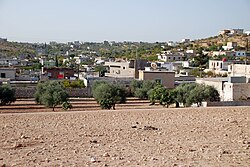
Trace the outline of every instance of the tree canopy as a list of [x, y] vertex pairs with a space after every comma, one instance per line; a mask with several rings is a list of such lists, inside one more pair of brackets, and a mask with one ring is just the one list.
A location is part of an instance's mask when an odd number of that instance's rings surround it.
[[101, 108], [104, 109], [111, 109], [111, 108], [115, 109], [115, 105], [118, 104], [127, 102], [126, 101], [126, 93], [125, 88], [115, 84], [110, 84], [106, 82], [95, 82], [92, 88], [93, 96], [96, 100], [99, 105], [100, 103]]
[[35, 101], [40, 104], [44, 104], [45, 106], [53, 109], [53, 112], [56, 106], [62, 104], [63, 102], [67, 102], [68, 98], [68, 94], [67, 93], [64, 89], [63, 85], [56, 81], [46, 81], [48, 82], [40, 83], [37, 86], [37, 90], [35, 94]]
[[0, 86], [0, 105], [8, 105], [12, 103], [13, 101], [14, 103], [16, 99], [15, 96], [15, 90], [10, 87], [11, 86], [4, 85], [2, 86]]

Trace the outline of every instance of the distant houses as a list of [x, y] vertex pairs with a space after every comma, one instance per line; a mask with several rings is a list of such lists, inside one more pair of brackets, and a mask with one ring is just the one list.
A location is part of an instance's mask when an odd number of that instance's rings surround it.
[[242, 35], [244, 33], [244, 29], [223, 29], [225, 30], [220, 30], [219, 33], [219, 35]]

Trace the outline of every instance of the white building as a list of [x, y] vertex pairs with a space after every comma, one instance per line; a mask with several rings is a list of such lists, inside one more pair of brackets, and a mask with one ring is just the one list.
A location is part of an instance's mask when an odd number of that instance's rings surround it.
[[209, 70], [225, 71], [228, 71], [228, 66], [232, 64], [233, 63], [229, 61], [215, 60], [209, 60]]
[[250, 78], [250, 65], [240, 64], [231, 64], [228, 70], [229, 73], [230, 71], [230, 76], [244, 76], [248, 78]]
[[176, 43], [172, 41], [167, 42], [167, 45], [170, 46], [175, 47], [176, 45]]
[[179, 42], [184, 43], [190, 43], [190, 39], [183, 39]]
[[219, 35], [238, 35], [236, 34], [241, 35], [242, 35], [244, 31], [244, 29], [227, 29], [219, 31]]
[[169, 52], [171, 51], [163, 51], [159, 54], [157, 54], [159, 62], [160, 61], [168, 62], [177, 61], [181, 61], [183, 59], [184, 55], [183, 53], [178, 53], [180, 52], [174, 53]]
[[211, 85], [209, 86], [214, 86], [217, 91], [219, 92], [221, 101], [237, 101], [250, 99], [250, 84], [246, 78], [247, 77], [238, 76], [240, 77], [217, 78], [202, 78], [196, 79], [196, 82], [200, 84]]
[[231, 50], [236, 48], [237, 46], [237, 42], [227, 42], [227, 45], [226, 46], [222, 46], [223, 49], [226, 50]]
[[212, 56], [217, 56], [221, 55], [230, 56], [236, 56], [236, 55], [235, 51], [213, 51], [212, 54]]
[[250, 31], [246, 31], [243, 33], [249, 36], [250, 35]]
[[245, 57], [246, 55], [246, 51], [236, 51], [235, 54], [237, 57]]

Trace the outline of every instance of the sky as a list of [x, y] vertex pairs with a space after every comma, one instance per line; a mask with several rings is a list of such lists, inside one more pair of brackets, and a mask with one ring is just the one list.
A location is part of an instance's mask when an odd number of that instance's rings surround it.
[[115, 41], [135, 41], [154, 42], [179, 41], [184, 38], [195, 39], [199, 39], [217, 35], [219, 30], [231, 28], [242, 28], [245, 30], [250, 30], [250, 0], [0, 0], [0, 38], [7, 37], [9, 41], [28, 42], [44, 42], [55, 41], [59, 42], [78, 41], [88, 42]]

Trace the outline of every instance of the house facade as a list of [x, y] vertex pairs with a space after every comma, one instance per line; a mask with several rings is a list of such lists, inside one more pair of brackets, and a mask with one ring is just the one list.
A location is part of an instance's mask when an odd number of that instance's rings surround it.
[[42, 69], [41, 78], [40, 76], [41, 80], [51, 79], [53, 80], [62, 79], [70, 79], [70, 77], [74, 77], [74, 70], [69, 68], [56, 68], [58, 67], [49, 68], [43, 67]]
[[105, 76], [110, 77], [121, 77], [134, 78], [138, 78], [139, 74], [139, 71], [137, 70], [144, 70], [147, 65], [148, 65], [146, 60], [129, 60], [131, 61], [127, 61], [111, 62], [105, 62], [105, 66], [107, 67], [108, 71], [109, 72], [105, 73]]
[[228, 70], [228, 71], [230, 74], [230, 76], [244, 76], [248, 78], [250, 78], [250, 65], [244, 64], [231, 64]]
[[160, 83], [167, 88], [171, 89], [174, 88], [175, 76], [175, 72], [165, 71], [148, 71], [140, 70], [139, 73], [139, 80], [144, 80], [155, 81]]
[[222, 71], [228, 71], [228, 66], [232, 64], [233, 63], [229, 61], [217, 60], [209, 60], [209, 70]]
[[16, 69], [14, 68], [0, 68], [0, 78], [2, 79], [6, 79], [15, 80], [16, 76]]
[[159, 54], [157, 54], [158, 58], [159, 61], [170, 62], [177, 61], [181, 61], [183, 59], [184, 55], [185, 54], [179, 53], [172, 53], [169, 51], [164, 51]]
[[200, 84], [203, 84], [213, 86], [219, 92], [221, 101], [232, 101], [249, 100], [250, 98], [250, 84], [249, 80], [245, 77], [240, 76], [236, 77], [220, 78], [204, 78], [196, 79], [196, 82]]

